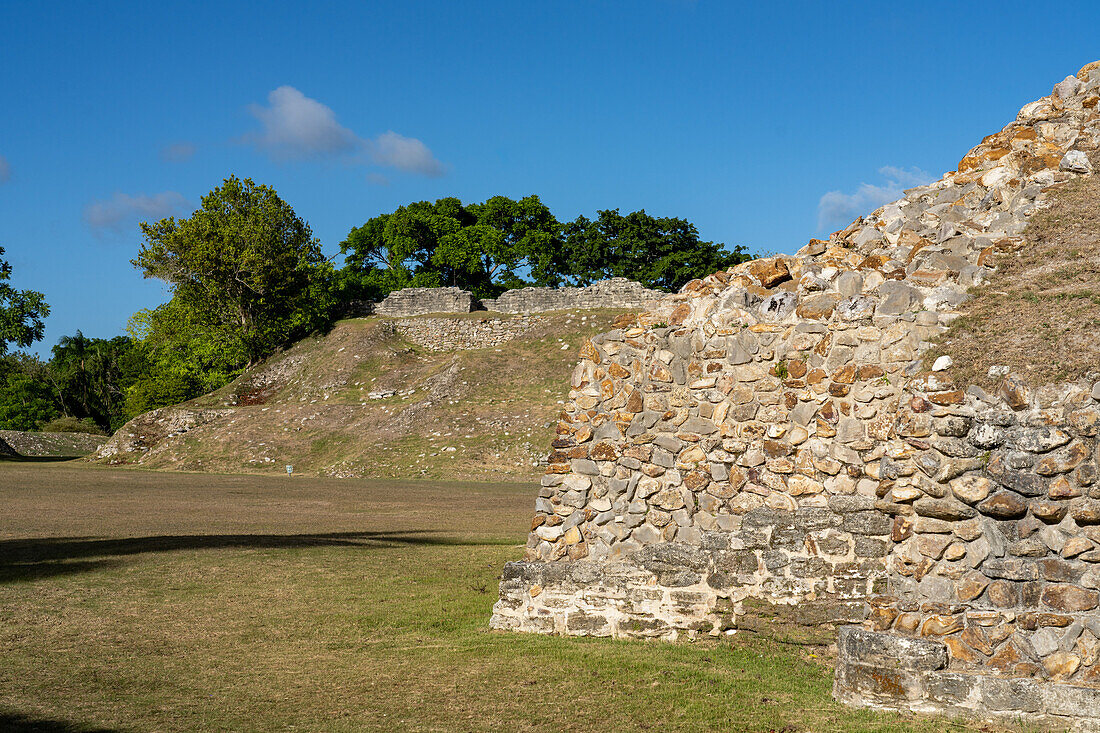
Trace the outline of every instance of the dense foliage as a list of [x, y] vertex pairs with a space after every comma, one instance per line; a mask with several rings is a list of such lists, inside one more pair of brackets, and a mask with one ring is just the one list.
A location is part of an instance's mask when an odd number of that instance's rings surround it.
[[21, 352], [0, 357], [0, 429], [33, 430], [67, 417], [103, 431], [114, 430], [134, 414], [127, 404], [130, 389], [149, 367], [143, 346], [127, 336], [105, 339], [87, 338], [78, 330], [75, 335], [62, 337], [52, 351], [52, 358], [47, 362]]
[[41, 338], [44, 330], [44, 319], [49, 313], [49, 308], [42, 293], [35, 291], [14, 289], [9, 282], [12, 271], [11, 265], [2, 258], [5, 250], [0, 246], [0, 355], [6, 351], [8, 344], [13, 343], [21, 347], [26, 347]]
[[346, 265], [339, 277], [343, 296], [377, 300], [394, 290], [407, 287], [459, 286], [481, 297], [494, 296], [507, 289], [532, 285], [584, 285], [612, 276], [626, 277], [652, 288], [675, 292], [687, 282], [748, 259], [740, 246], [728, 251], [722, 244], [700, 240], [696, 227], [684, 219], [652, 217], [643, 210], [623, 215], [617, 210], [600, 210], [595, 221], [582, 216], [563, 225], [535, 195], [515, 201], [499, 195], [479, 204], [464, 204], [455, 198], [416, 202], [371, 219], [350, 231], [341, 246]]

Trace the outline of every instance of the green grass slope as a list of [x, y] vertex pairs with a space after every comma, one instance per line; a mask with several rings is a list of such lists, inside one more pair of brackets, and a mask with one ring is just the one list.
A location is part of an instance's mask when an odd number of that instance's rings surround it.
[[[188, 403], [140, 416], [120, 430], [97, 459], [105, 463], [138, 465], [156, 469], [234, 473], [283, 473], [289, 463], [296, 473], [342, 477], [397, 477], [486, 480], [527, 480], [537, 476], [548, 453], [554, 423], [568, 391], [569, 377], [584, 339], [611, 328], [619, 310], [542, 313], [533, 328], [510, 342], [482, 349], [434, 351], [402, 338], [385, 320], [376, 317], [341, 321], [327, 335], [306, 339], [245, 374], [230, 385]], [[509, 318], [498, 314], [474, 313], [455, 318]]]

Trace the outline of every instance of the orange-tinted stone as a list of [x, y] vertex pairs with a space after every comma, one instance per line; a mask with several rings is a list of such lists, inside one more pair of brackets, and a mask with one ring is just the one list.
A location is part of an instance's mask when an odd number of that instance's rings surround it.
[[927, 397], [932, 403], [940, 405], [946, 405], [961, 404], [965, 399], [964, 393], [960, 390], [952, 390], [952, 391], [932, 393]]
[[965, 643], [959, 636], [945, 638], [941, 641], [947, 646], [950, 658], [968, 664], [975, 665], [984, 661], [983, 657]]
[[602, 360], [602, 355], [592, 342], [590, 340], [586, 340], [580, 350], [579, 354], [582, 359], [588, 359], [599, 364]]
[[1091, 610], [1100, 605], [1100, 593], [1068, 584], [1051, 584], [1044, 588], [1042, 594], [1042, 602], [1053, 609], [1067, 613], [1071, 613]]
[[670, 315], [668, 322], [670, 326], [678, 326], [684, 323], [684, 322], [691, 313], [691, 306], [685, 303], [682, 303], [676, 307]]
[[782, 258], [775, 257], [756, 260], [748, 264], [747, 270], [764, 288], [771, 288], [791, 277], [786, 263]]
[[609, 366], [608, 371], [609, 375], [615, 378], [622, 379], [632, 376], [630, 370], [618, 363], [613, 363]]
[[877, 379], [884, 376], [884, 371], [879, 365], [861, 365], [858, 370], [858, 379], [861, 380]]

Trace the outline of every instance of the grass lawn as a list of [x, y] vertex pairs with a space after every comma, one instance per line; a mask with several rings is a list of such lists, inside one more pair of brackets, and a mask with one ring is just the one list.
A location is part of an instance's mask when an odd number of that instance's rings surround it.
[[601, 731], [903, 731], [992, 730], [981, 726], [847, 710], [830, 700], [831, 672], [799, 647], [762, 640], [673, 644], [543, 637], [489, 632], [487, 624], [501, 566], [518, 557], [534, 499], [531, 486], [154, 473], [59, 464], [0, 463], [0, 731]]

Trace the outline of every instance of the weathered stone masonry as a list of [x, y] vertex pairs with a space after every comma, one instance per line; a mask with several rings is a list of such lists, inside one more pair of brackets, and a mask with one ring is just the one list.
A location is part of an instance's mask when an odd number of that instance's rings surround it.
[[1044, 207], [1046, 191], [1077, 175], [1089, 175], [1100, 134], [1100, 63], [1058, 84], [1051, 96], [1025, 106], [1015, 122], [981, 142], [942, 180], [915, 189], [824, 241], [813, 240], [796, 255], [758, 260], [697, 281], [583, 346], [537, 503], [524, 561], [507, 565], [492, 621], [493, 628], [552, 633], [670, 638], [735, 629], [749, 599], [763, 599], [806, 611], [806, 622], [859, 620], [842, 632], [836, 695], [853, 704], [941, 711], [977, 710], [1100, 722], [1100, 490], [1096, 480], [1100, 389], [1086, 383], [1034, 390], [1009, 374], [996, 395], [954, 383], [947, 362], [927, 372], [920, 356], [955, 317], [968, 288], [985, 282], [995, 257], [1021, 249], [1027, 217]]
[[408, 288], [391, 293], [380, 303], [355, 302], [352, 306], [350, 315], [364, 316], [374, 314], [392, 317], [408, 317], [432, 314], [483, 311], [514, 314], [528, 314], [559, 310], [604, 308], [621, 309], [644, 309], [658, 301], [665, 293], [645, 288], [641, 284], [622, 278], [614, 277], [583, 287], [529, 287], [506, 291], [497, 298], [478, 300], [468, 291], [453, 287], [443, 288]]

